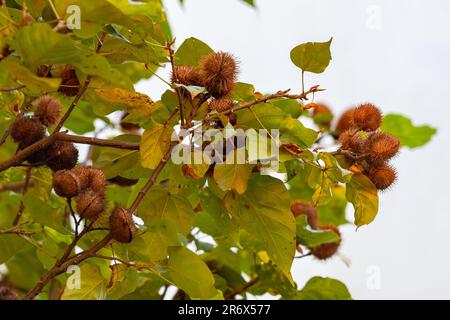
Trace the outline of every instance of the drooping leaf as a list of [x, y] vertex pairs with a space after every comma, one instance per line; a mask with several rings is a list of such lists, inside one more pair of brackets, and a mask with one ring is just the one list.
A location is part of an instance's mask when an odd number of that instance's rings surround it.
[[273, 177], [253, 174], [249, 182], [247, 192], [242, 196], [240, 209], [242, 221], [242, 227], [264, 244], [264, 247], [273, 263], [278, 266], [283, 273], [291, 280], [290, 270], [295, 252], [295, 220], [289, 209], [289, 205], [290, 201], [288, 192], [281, 181]]
[[359, 174], [355, 174], [347, 185], [346, 192], [346, 197], [348, 201], [352, 203], [355, 211], [354, 215], [355, 217], [355, 225], [359, 227], [371, 223], [375, 218], [377, 214], [378, 210], [378, 195], [376, 187], [373, 184], [365, 175]]
[[415, 126], [410, 119], [406, 117], [399, 114], [389, 114], [385, 115], [383, 119], [382, 130], [399, 138], [401, 145], [412, 149], [426, 145], [432, 138], [436, 134], [437, 130], [432, 127], [427, 125], [419, 126]]

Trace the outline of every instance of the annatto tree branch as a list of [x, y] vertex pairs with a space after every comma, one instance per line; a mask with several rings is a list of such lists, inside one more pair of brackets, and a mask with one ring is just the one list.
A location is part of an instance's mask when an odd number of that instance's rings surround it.
[[108, 245], [112, 239], [112, 234], [108, 233], [107, 235], [94, 246], [78, 255], [64, 261], [58, 261], [52, 269], [45, 275], [40, 279], [36, 286], [27, 293], [25, 300], [31, 300], [35, 298], [44, 288], [48, 282], [57, 276], [65, 272], [69, 266], [73, 265], [77, 265], [87, 259], [95, 256], [97, 252]]
[[[326, 90], [321, 88], [320, 90], [319, 85], [311, 87], [308, 91], [298, 94], [289, 94], [290, 89], [288, 89], [283, 91], [279, 91], [273, 94], [267, 95], [253, 101], [249, 102], [228, 110], [218, 113], [222, 115], [227, 115], [240, 110], [247, 109], [255, 105], [279, 98], [284, 98], [296, 100], [307, 100], [309, 95], [318, 92]], [[205, 121], [212, 119], [207, 117]], [[213, 117], [217, 117], [216, 113]]]
[[14, 156], [0, 164], [0, 172], [6, 170], [11, 167], [15, 165], [19, 164], [32, 154], [39, 151], [44, 149], [56, 141], [66, 141], [83, 144], [87, 144], [99, 146], [130, 150], [139, 150], [139, 143], [128, 142], [124, 141], [100, 139], [96, 138], [71, 135], [64, 132], [58, 132], [44, 138], [33, 144], [23, 149], [14, 155]]

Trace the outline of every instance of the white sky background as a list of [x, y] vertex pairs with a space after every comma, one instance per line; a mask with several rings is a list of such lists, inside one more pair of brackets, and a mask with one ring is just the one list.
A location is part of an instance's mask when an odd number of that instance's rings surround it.
[[[169, 18], [179, 46], [185, 38], [193, 36], [205, 41], [215, 50], [229, 51], [239, 58], [241, 70], [239, 81], [254, 83], [257, 90], [266, 93], [288, 88], [299, 91], [300, 71], [290, 62], [289, 53], [294, 46], [307, 41], [326, 41], [333, 35], [332, 53], [333, 59], [329, 68], [322, 75], [307, 74], [307, 86], [318, 84], [327, 89], [317, 99], [328, 102], [337, 113], [356, 103], [370, 101], [380, 106], [385, 113], [396, 112], [410, 116], [417, 124], [427, 123], [439, 128], [438, 134], [428, 146], [412, 151], [405, 150], [393, 161], [399, 172], [399, 180], [395, 187], [381, 196], [381, 208], [375, 222], [356, 231], [353, 226], [344, 227], [341, 253], [352, 261], [349, 268], [337, 257], [323, 263], [308, 257], [294, 262], [293, 274], [300, 287], [311, 277], [316, 275], [334, 277], [346, 283], [355, 299], [389, 299], [404, 298], [411, 299], [450, 298], [450, 257], [448, 253], [450, 242], [450, 217], [448, 183], [450, 176], [450, 105], [450, 18], [450, 2], [443, 0], [338, 0], [257, 0], [257, 11], [236, 0], [186, 0], [183, 9], [176, 0], [165, 0]], [[137, 84], [137, 90], [148, 94], [155, 99], [166, 89], [160, 80], [154, 78]], [[349, 207], [348, 214], [352, 220], [353, 209]], [[376, 281], [371, 282], [379, 274], [379, 289]], [[160, 70], [160, 75], [167, 75], [166, 70]]]

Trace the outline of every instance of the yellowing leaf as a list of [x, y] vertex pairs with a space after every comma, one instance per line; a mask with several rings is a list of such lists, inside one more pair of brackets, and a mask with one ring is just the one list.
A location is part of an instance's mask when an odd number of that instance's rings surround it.
[[240, 195], [246, 191], [248, 182], [252, 171], [252, 166], [244, 164], [217, 164], [214, 169], [214, 179], [217, 183], [220, 188], [224, 191], [232, 190], [236, 190]]
[[378, 210], [378, 196], [376, 187], [372, 183], [369, 178], [362, 174], [356, 174], [352, 176], [351, 181], [347, 184], [346, 195], [347, 200], [353, 204], [355, 211], [355, 225], [359, 227], [359, 226], [366, 225], [372, 222], [375, 218], [377, 214]]
[[110, 102], [132, 109], [138, 109], [143, 111], [148, 115], [150, 115], [152, 111], [154, 104], [150, 97], [142, 93], [136, 92], [132, 92], [124, 89], [118, 88], [111, 89], [97, 89], [96, 94], [103, 99]]
[[141, 163], [143, 167], [151, 169], [155, 169], [164, 156], [167, 151], [168, 151], [170, 146], [173, 129], [172, 127], [163, 125], [158, 123], [154, 123], [150, 129], [145, 130], [144, 134], [143, 134], [140, 145]]
[[89, 264], [83, 264], [79, 270], [70, 275], [65, 289], [61, 299], [64, 300], [101, 300], [105, 299], [107, 282], [101, 273], [98, 266]]

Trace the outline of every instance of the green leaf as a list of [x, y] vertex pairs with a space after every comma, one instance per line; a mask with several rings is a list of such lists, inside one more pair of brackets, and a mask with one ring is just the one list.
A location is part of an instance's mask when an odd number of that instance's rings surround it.
[[141, 261], [147, 263], [153, 263], [167, 258], [167, 248], [170, 246], [177, 246], [180, 242], [177, 235], [176, 225], [169, 220], [161, 220], [156, 223], [143, 234], [135, 238], [128, 246], [129, 253], [132, 260]]
[[372, 183], [369, 178], [362, 174], [356, 174], [352, 176], [351, 181], [347, 184], [346, 195], [347, 200], [352, 203], [355, 210], [354, 217], [355, 215], [355, 225], [359, 227], [371, 223], [375, 218], [377, 214], [378, 210], [378, 196], [376, 187]]
[[279, 139], [283, 142], [290, 142], [303, 147], [309, 147], [316, 141], [318, 134], [316, 131], [305, 127], [301, 122], [291, 116], [289, 109], [283, 110], [273, 104], [267, 103], [256, 104], [253, 108], [254, 113], [246, 109], [239, 111], [238, 126], [246, 130], [251, 128], [256, 129], [265, 129], [269, 130], [274, 129], [279, 130], [280, 135]]
[[49, 25], [42, 23], [34, 23], [15, 32], [15, 41], [10, 41], [11, 47], [15, 49], [22, 59], [25, 60], [26, 64], [35, 67], [44, 64], [72, 64], [86, 74], [95, 75], [100, 77], [110, 82], [125, 85], [124, 78], [122, 74], [111, 67], [106, 58], [96, 53], [91, 49], [71, 39], [69, 35], [62, 34], [54, 32]]
[[170, 146], [173, 129], [172, 127], [163, 125], [158, 123], [154, 123], [152, 128], [145, 130], [141, 140], [140, 150], [141, 158], [141, 163], [143, 167], [151, 169], [155, 169], [164, 156], [167, 151], [168, 151]]
[[70, 17], [66, 10], [72, 4], [79, 6], [81, 15], [80, 28], [76, 28], [73, 30], [76, 35], [83, 38], [89, 38], [94, 36], [104, 25], [111, 24], [124, 25], [122, 26], [132, 27], [132, 20], [119, 9], [108, 1], [104, 0], [88, 1], [66, 0], [55, 1], [55, 6], [61, 17], [66, 19]]
[[[106, 295], [106, 290], [107, 282], [101, 273], [99, 267], [95, 265], [91, 264], [83, 264], [79, 270], [80, 282], [80, 288], [74, 287], [74, 288], [66, 286], [63, 294], [61, 298], [63, 300], [101, 300], [105, 299]], [[77, 276], [76, 274], [72, 274], [73, 278]]]
[[185, 291], [192, 299], [221, 299], [221, 294], [214, 286], [215, 281], [213, 276], [206, 264], [202, 261], [200, 257], [185, 247], [171, 247], [169, 250], [169, 260], [167, 266], [168, 272], [163, 276], [167, 276], [173, 284]]
[[332, 37], [328, 42], [310, 42], [302, 44], [296, 47], [292, 50], [290, 54], [292, 62], [298, 67], [304, 71], [307, 71], [315, 73], [321, 73], [325, 71], [329, 64], [332, 58], [331, 56], [330, 47], [332, 41]]
[[295, 220], [289, 209], [290, 198], [287, 190], [282, 181], [272, 177], [253, 174], [249, 182], [247, 191], [241, 198], [241, 206], [240, 206], [242, 222], [242, 227], [264, 244], [264, 247], [273, 263], [285, 274], [288, 279], [292, 279], [290, 270], [295, 252]]
[[252, 172], [252, 166], [243, 164], [217, 164], [214, 169], [214, 179], [219, 187], [224, 191], [234, 190], [241, 194], [245, 192], [247, 188], [248, 181]]
[[30, 213], [34, 220], [36, 222], [49, 227], [61, 233], [65, 234], [69, 234], [71, 232], [63, 224], [65, 217], [65, 213], [63, 208], [57, 204], [51, 202], [47, 202], [42, 200], [36, 196], [30, 194], [24, 196], [23, 200], [25, 207], [25, 211]]
[[399, 114], [389, 114], [385, 115], [383, 119], [382, 130], [400, 139], [401, 145], [412, 149], [415, 148], [420, 147], [428, 143], [436, 133], [438, 131], [432, 127], [427, 125], [419, 126], [415, 126], [410, 119], [406, 117]]
[[218, 243], [226, 243], [232, 245], [236, 245], [239, 240], [239, 226], [236, 217], [231, 216], [224, 207], [223, 202], [228, 201], [215, 196], [208, 186], [200, 195], [201, 206], [203, 211], [194, 215], [194, 225], [200, 228], [203, 232], [212, 236]]
[[296, 232], [298, 244], [299, 243], [310, 248], [312, 248], [325, 243], [332, 243], [336, 242], [340, 240], [339, 236], [333, 231], [311, 230], [308, 227], [307, 219], [306, 215], [301, 215], [296, 218]]
[[149, 227], [157, 225], [166, 220], [171, 222], [175, 227], [178, 233], [185, 235], [189, 232], [192, 225], [193, 210], [190, 203], [182, 196], [172, 194], [167, 191], [158, 189], [153, 189], [147, 193], [137, 211], [137, 215], [142, 218], [148, 228]]
[[0, 264], [2, 264], [9, 260], [12, 257], [25, 248], [28, 242], [19, 236], [15, 234], [0, 234]]
[[351, 296], [346, 286], [341, 282], [332, 278], [312, 277], [306, 284], [303, 289], [298, 292], [297, 299], [302, 300], [352, 300]]
[[175, 53], [174, 57], [176, 65], [187, 65], [195, 67], [199, 64], [200, 60], [206, 55], [210, 53], [214, 52], [209, 46], [200, 40], [192, 37], [185, 40]]
[[112, 272], [111, 279], [109, 285], [108, 284], [107, 298], [111, 300], [117, 300], [124, 296], [133, 292], [136, 290], [139, 280], [139, 276], [137, 270], [129, 267], [123, 264], [114, 264], [110, 266]]

